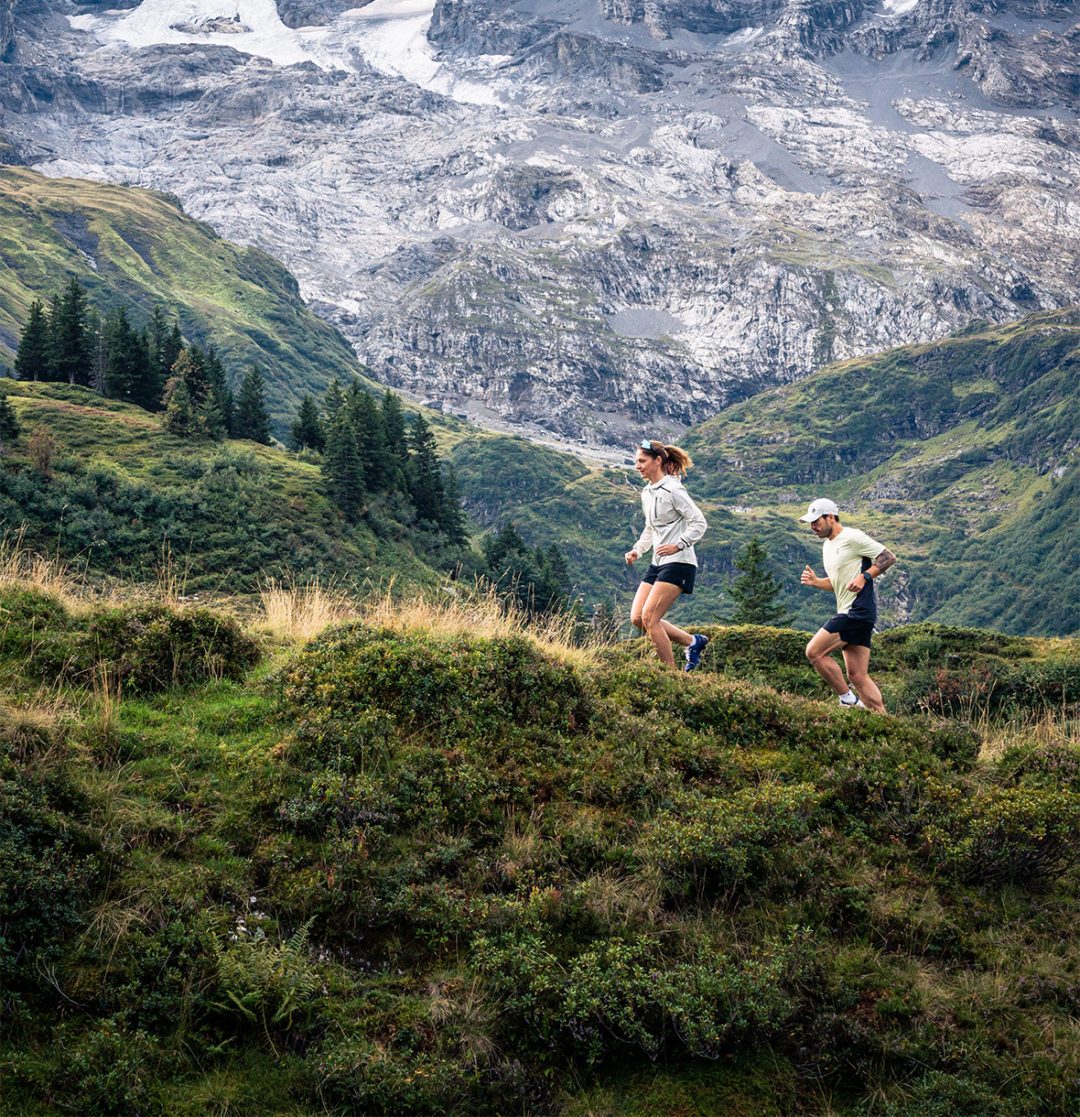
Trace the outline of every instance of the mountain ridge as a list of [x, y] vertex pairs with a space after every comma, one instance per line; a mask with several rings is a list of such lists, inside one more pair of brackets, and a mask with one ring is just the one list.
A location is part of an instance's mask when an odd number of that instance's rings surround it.
[[763, 387], [799, 378], [828, 362], [949, 335], [976, 318], [1002, 322], [1078, 301], [1080, 142], [1070, 118], [1075, 3], [984, 9], [938, 0], [888, 6], [780, 4], [562, 4], [553, 9], [465, 0], [422, 5], [381, 2], [307, 26], [304, 5], [268, 8], [248, 45], [275, 58], [244, 53], [245, 34], [182, 33], [152, 23], [141, 8], [109, 16], [39, 0], [36, 9], [54, 13], [49, 56], [29, 19], [0, 83], [0, 131], [18, 157], [53, 173], [120, 179], [169, 190], [226, 236], [258, 244], [294, 269], [308, 302], [341, 328], [378, 379], [481, 421], [539, 426], [583, 445], [618, 445], [650, 425], [675, 433]]

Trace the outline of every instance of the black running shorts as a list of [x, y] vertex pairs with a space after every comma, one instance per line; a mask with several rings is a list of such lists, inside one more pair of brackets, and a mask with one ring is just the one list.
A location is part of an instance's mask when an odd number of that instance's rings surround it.
[[657, 581], [679, 586], [684, 594], [692, 594], [696, 577], [697, 568], [694, 564], [674, 562], [661, 565], [651, 564], [642, 577], [641, 582], [647, 584], [654, 585]]
[[869, 620], [853, 618], [845, 614], [836, 614], [823, 626], [826, 631], [839, 635], [845, 645], [863, 646], [869, 648], [871, 644], [874, 622]]

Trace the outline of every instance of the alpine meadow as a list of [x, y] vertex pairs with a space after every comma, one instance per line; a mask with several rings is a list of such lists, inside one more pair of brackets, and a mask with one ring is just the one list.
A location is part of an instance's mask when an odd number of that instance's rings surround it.
[[1080, 28], [1075, 0], [891, 0], [849, 3], [598, 0], [185, 0], [0, 0], [0, 1111], [25, 1117], [1080, 1117], [1080, 194]]

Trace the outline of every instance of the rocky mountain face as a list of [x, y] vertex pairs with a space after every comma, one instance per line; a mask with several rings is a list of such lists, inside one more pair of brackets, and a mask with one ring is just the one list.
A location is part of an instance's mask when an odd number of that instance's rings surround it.
[[379, 379], [483, 422], [587, 444], [617, 443], [646, 429], [675, 432], [764, 387], [800, 378], [825, 362], [945, 335], [977, 319], [1000, 321], [1080, 301], [1080, 3], [1033, 0], [377, 0], [357, 9], [355, 1], [255, 0], [75, 4], [59, 0], [0, 1], [0, 148], [48, 173], [124, 181], [168, 191], [230, 239], [264, 247], [297, 273], [306, 299], [343, 330]]

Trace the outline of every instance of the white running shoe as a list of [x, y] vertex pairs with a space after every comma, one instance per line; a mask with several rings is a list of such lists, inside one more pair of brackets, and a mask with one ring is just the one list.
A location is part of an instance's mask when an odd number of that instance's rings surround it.
[[838, 696], [838, 701], [841, 706], [847, 708], [855, 708], [863, 705], [856, 695], [849, 691], [847, 694]]

